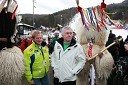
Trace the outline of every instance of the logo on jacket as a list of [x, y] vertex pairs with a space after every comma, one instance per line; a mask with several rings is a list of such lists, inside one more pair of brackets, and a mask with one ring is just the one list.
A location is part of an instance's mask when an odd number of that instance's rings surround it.
[[48, 51], [44, 50], [42, 51], [45, 53]]
[[57, 49], [60, 49], [62, 47], [58, 46]]
[[39, 51], [37, 50], [33, 51], [36, 53]]
[[32, 47], [29, 51], [31, 52], [33, 49]]

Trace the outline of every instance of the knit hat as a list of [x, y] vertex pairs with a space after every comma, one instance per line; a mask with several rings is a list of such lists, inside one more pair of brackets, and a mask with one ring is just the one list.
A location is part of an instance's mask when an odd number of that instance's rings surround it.
[[60, 33], [60, 32], [56, 30], [54, 33], [54, 34], [59, 33]]

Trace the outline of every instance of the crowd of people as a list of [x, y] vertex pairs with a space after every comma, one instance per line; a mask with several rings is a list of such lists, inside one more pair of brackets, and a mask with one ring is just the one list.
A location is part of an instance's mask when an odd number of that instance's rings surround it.
[[[43, 85], [50, 85], [48, 75], [49, 68], [50, 66], [50, 62], [53, 69], [52, 68], [54, 75], [54, 82], [53, 80], [54, 85], [76, 85], [76, 76], [82, 69], [86, 61], [86, 56], [81, 45], [75, 40], [72, 28], [70, 27], [64, 27], [62, 30], [61, 35], [62, 33], [62, 37], [59, 37], [59, 31], [55, 31], [54, 33], [54, 37], [49, 39], [49, 43], [47, 43], [44, 41], [43, 40], [43, 34], [38, 30], [34, 30], [31, 37], [32, 41], [32, 43], [26, 47], [25, 40], [27, 39], [26, 37], [21, 40], [21, 42], [19, 46], [24, 54], [25, 66], [26, 71], [25, 72], [25, 76], [30, 84], [39, 85], [39, 83]], [[51, 58], [51, 61], [49, 61], [49, 58]], [[24, 49], [21, 48], [25, 47], [24, 48]], [[27, 41], [29, 41], [28, 39]], [[61, 66], [58, 66], [59, 65]]]
[[128, 46], [126, 46], [128, 42], [128, 35], [127, 38], [124, 40], [122, 37], [123, 36], [119, 36], [115, 37], [117, 36], [113, 33], [112, 34], [112, 30], [110, 30], [110, 34], [109, 35], [107, 43], [106, 41], [106, 46], [108, 46], [109, 45], [117, 39], [118, 39], [122, 38], [122, 40], [117, 43], [109, 48], [108, 49], [108, 50], [111, 54], [113, 57], [114, 61], [116, 61], [121, 57], [123, 57], [128, 58], [128, 51], [126, 47]]
[[113, 33], [112, 34], [112, 30], [111, 30], [109, 35], [108, 40], [106, 43], [106, 47], [107, 46], [113, 42], [115, 41], [115, 43], [117, 39], [121, 39], [121, 41], [119, 41], [114, 45], [109, 48], [108, 49], [108, 50], [111, 54], [114, 60], [114, 62], [113, 69], [109, 78], [108, 79], [108, 84], [106, 85], [127, 85], [126, 80], [125, 82], [125, 77], [127, 80], [128, 76], [127, 77], [128, 73], [128, 47], [127, 49], [128, 45], [128, 34], [127, 37], [125, 40], [121, 37], [123, 36], [119, 36], [115, 37], [117, 36]]

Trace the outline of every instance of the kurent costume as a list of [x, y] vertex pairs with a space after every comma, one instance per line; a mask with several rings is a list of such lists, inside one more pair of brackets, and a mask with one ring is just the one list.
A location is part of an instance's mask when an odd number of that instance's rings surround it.
[[[17, 7], [17, 5], [16, 1], [10, 0], [2, 0], [0, 4], [0, 85], [28, 85], [26, 78], [24, 76], [25, 69], [24, 64], [23, 55], [20, 49], [21, 48], [18, 48], [15, 44], [16, 28], [16, 24], [17, 20], [15, 16], [15, 12]], [[7, 3], [5, 2], [8, 2], [7, 7], [5, 7], [3, 6]], [[12, 8], [13, 7], [15, 8]]]
[[14, 46], [11, 48], [6, 48], [6, 47], [1, 50], [0, 53], [0, 85], [28, 85], [27, 82], [27, 81], [23, 75], [24, 75], [25, 69], [23, 59], [23, 55], [21, 51], [18, 47]]
[[[81, 17], [82, 18], [77, 18], [77, 20], [72, 20], [77, 23], [73, 23], [77, 26], [75, 26], [75, 30], [77, 35], [76, 34], [79, 43], [80, 42], [83, 47], [86, 54], [88, 54], [89, 58], [91, 58], [95, 56], [97, 53], [97, 57], [89, 61], [85, 64], [85, 67], [78, 76], [77, 81], [77, 85], [90, 85], [88, 84], [95, 85], [106, 85], [107, 83], [107, 79], [109, 76], [111, 72], [114, 62], [114, 61], [111, 54], [107, 51], [109, 50], [104, 50], [103, 55], [99, 55], [101, 51], [101, 50], [105, 49], [105, 45], [108, 37], [108, 34], [109, 30], [107, 30], [107, 26], [115, 25], [114, 23], [105, 12], [106, 11], [102, 10], [108, 6], [104, 3], [104, 0], [102, 2], [100, 7], [98, 4], [98, 6], [86, 8], [83, 8], [79, 6], [79, 0], [76, 0], [77, 6], [78, 6], [77, 9], [78, 10]], [[90, 70], [91, 68], [91, 72]]]
[[59, 79], [59, 82], [74, 81], [76, 80], [76, 74], [77, 74], [83, 69], [83, 65], [84, 66], [86, 61], [85, 60], [85, 54], [84, 54], [82, 46], [73, 39], [72, 40], [70, 44], [67, 48], [68, 49], [64, 50], [63, 42], [63, 38], [61, 38], [57, 40], [55, 46], [54, 45], [54, 50], [51, 56], [51, 64], [53, 68], [54, 72], [54, 77]]
[[31, 81], [33, 77], [34, 78], [43, 78], [48, 73], [50, 64], [49, 59], [49, 52], [47, 46], [44, 45], [46, 44], [41, 44], [44, 46], [39, 47], [39, 45], [35, 44], [35, 43], [34, 41], [31, 45], [24, 50], [24, 58], [26, 63], [25, 64], [25, 68], [26, 70], [25, 75], [28, 81]]
[[[77, 83], [77, 85], [89, 85], [88, 77], [90, 73], [89, 73], [91, 64], [93, 64], [95, 69], [96, 83], [98, 85], [106, 85], [107, 81], [107, 79], [109, 76], [111, 72], [114, 62], [114, 61], [111, 54], [107, 51], [109, 50], [105, 50], [102, 57], [97, 57], [94, 59], [90, 61], [86, 64], [85, 63], [85, 67], [78, 76]], [[100, 32], [92, 30], [93, 29], [86, 30], [83, 25], [81, 19], [79, 19], [77, 24], [79, 24], [76, 27], [76, 31], [78, 40], [81, 44], [83, 47], [86, 54], [88, 54], [88, 56], [92, 57], [96, 54], [100, 52], [101, 50], [105, 48], [106, 40], [107, 42], [108, 35], [109, 30], [107, 30], [103, 28]]]

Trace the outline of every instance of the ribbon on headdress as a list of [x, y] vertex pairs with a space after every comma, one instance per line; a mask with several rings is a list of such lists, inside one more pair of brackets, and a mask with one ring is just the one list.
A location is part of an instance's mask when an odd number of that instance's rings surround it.
[[102, 8], [103, 7], [99, 6], [96, 8], [98, 9], [98, 13], [101, 19], [101, 25], [105, 27], [107, 31], [107, 28], [104, 22], [103, 13]]
[[0, 7], [0, 13], [4, 7], [5, 3], [6, 5], [7, 0], [3, 0], [2, 2], [1, 0]]
[[77, 8], [80, 13], [82, 20], [82, 22], [86, 29], [89, 30], [89, 29], [85, 21], [84, 13], [82, 8], [79, 6]]
[[90, 27], [93, 28], [94, 31], [95, 29], [92, 25], [90, 21], [91, 21], [89, 15], [88, 11], [85, 7], [85, 9], [83, 9], [83, 11], [87, 20]]
[[99, 23], [99, 25], [103, 27], [107, 30], [107, 28], [103, 20], [103, 16], [100, 10], [100, 6], [99, 5], [95, 7], [97, 19]]
[[99, 6], [99, 5], [95, 7], [92, 7], [84, 9], [83, 8], [79, 6], [79, 0], [76, 0], [77, 6], [78, 13], [79, 11], [81, 16], [82, 22], [85, 28], [87, 28], [88, 31], [90, 28], [93, 28], [93, 30], [97, 30], [98, 32], [102, 30], [101, 28], [105, 28], [107, 31], [107, 26], [109, 25], [110, 26], [114, 25], [115, 26], [118, 28], [118, 25], [115, 24], [106, 13], [104, 10], [105, 7], [106, 9], [106, 3], [105, 5], [104, 0], [103, 1], [102, 5], [101, 3], [102, 6]]
[[96, 8], [92, 7], [92, 11], [94, 14], [94, 15], [96, 22], [98, 31], [101, 31], [101, 29], [99, 25], [98, 24], [98, 20], [96, 16], [95, 9]]
[[96, 21], [94, 18], [94, 15], [92, 11], [92, 8], [87, 8], [88, 10], [91, 22], [91, 23], [95, 30], [97, 30]]
[[14, 16], [16, 11], [18, 7], [18, 5], [16, 1], [17, 0], [12, 0], [14, 1], [10, 0], [9, 4], [7, 6], [7, 11], [12, 13], [12, 19], [14, 19]]

